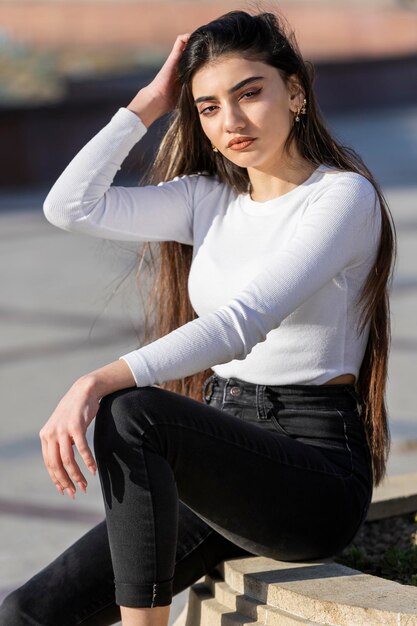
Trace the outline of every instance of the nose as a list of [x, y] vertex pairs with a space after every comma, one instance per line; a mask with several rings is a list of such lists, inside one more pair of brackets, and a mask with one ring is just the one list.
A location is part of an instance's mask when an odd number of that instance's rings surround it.
[[246, 123], [242, 112], [239, 107], [235, 106], [227, 106], [224, 110], [224, 130], [228, 133], [234, 133], [240, 131], [244, 128]]

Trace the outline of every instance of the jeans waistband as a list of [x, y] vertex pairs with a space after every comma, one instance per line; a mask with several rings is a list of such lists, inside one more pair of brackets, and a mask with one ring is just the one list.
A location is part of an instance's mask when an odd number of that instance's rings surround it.
[[281, 402], [286, 406], [295, 408], [307, 405], [312, 407], [331, 408], [336, 407], [340, 410], [356, 410], [361, 414], [361, 397], [354, 385], [346, 384], [316, 385], [264, 385], [252, 383], [236, 378], [221, 378], [216, 373], [206, 379], [203, 384], [203, 401], [209, 402], [213, 396], [222, 396], [223, 402], [230, 401], [242, 402], [263, 396], [267, 396], [272, 400]]

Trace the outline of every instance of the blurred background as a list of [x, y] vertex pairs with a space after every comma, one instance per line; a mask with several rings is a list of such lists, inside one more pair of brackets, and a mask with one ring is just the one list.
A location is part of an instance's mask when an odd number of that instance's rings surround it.
[[[392, 293], [393, 337], [388, 394], [392, 440], [389, 473], [417, 472], [417, 118], [417, 0], [325, 0], [242, 2], [227, 0], [13, 0], [0, 2], [0, 382], [3, 414], [0, 424], [0, 600], [103, 517], [98, 481], [92, 479], [86, 496], [78, 494], [75, 503], [56, 495], [42, 464], [37, 433], [67, 388], [78, 376], [118, 357], [138, 345], [143, 319], [133, 271], [136, 260], [136, 246], [106, 242], [68, 234], [47, 224], [41, 206], [50, 186], [78, 150], [153, 77], [169, 51], [177, 34], [189, 31], [227, 11], [241, 8], [280, 11], [293, 27], [304, 56], [315, 64], [317, 97], [331, 130], [343, 143], [357, 149], [379, 181], [391, 207], [398, 233], [399, 253]], [[166, 121], [156, 123], [128, 157], [115, 183], [137, 184], [162, 135]], [[172, 620], [184, 602], [184, 595], [174, 602]]]

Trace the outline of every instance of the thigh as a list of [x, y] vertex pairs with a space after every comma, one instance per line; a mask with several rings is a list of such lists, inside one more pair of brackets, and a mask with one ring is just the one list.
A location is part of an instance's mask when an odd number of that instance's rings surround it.
[[[7, 598], [0, 608], [0, 626], [25, 626], [36, 623], [45, 626], [74, 626], [78, 624], [85, 626], [106, 626], [120, 621], [120, 609], [115, 603], [114, 579], [106, 526], [104, 521], [83, 536], [50, 564]], [[217, 533], [181, 502], [179, 512], [178, 536], [174, 583], [174, 595], [184, 590], [224, 559], [243, 556], [247, 553]]]
[[[166, 459], [173, 471], [180, 499], [210, 526], [233, 543], [251, 553], [289, 560], [320, 558], [334, 554], [348, 542], [362, 519], [366, 497], [363, 487], [349, 468], [334, 462], [319, 448], [288, 436], [274, 419], [263, 420], [262, 427], [250, 419], [251, 406], [243, 406], [244, 420], [220, 409], [156, 387], [147, 387], [114, 394], [106, 399], [107, 413], [111, 413], [115, 421], [113, 428], [131, 444], [139, 433], [143, 444]], [[118, 449], [118, 457], [124, 453]]]

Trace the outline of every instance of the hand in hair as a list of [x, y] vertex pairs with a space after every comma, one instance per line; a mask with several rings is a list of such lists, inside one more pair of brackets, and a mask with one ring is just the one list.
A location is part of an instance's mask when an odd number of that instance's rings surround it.
[[177, 67], [178, 61], [187, 43], [190, 36], [189, 34], [183, 34], [177, 36], [176, 40], [170, 53], [161, 69], [149, 85], [139, 91], [127, 107], [139, 116], [144, 124], [148, 126], [157, 119], [173, 109], [177, 101], [179, 93], [179, 88], [177, 72]]

